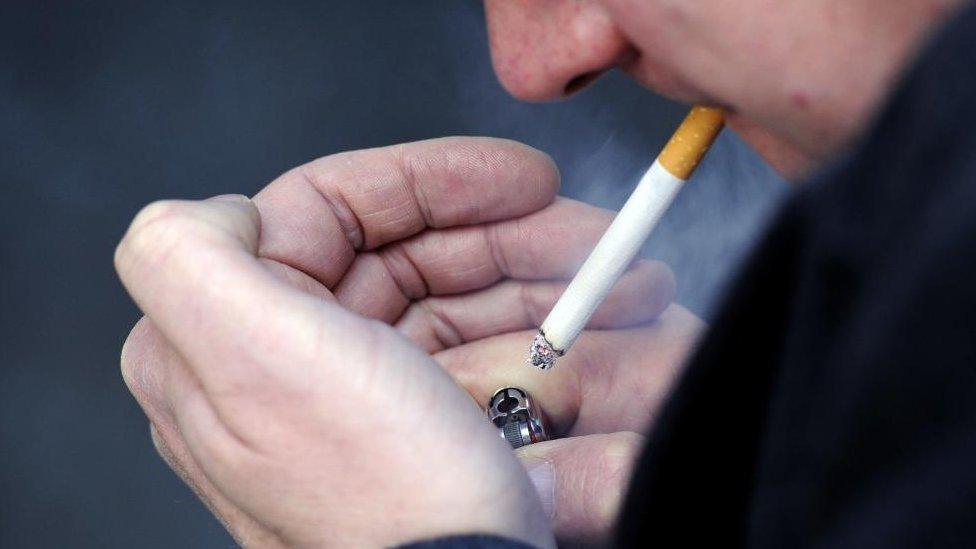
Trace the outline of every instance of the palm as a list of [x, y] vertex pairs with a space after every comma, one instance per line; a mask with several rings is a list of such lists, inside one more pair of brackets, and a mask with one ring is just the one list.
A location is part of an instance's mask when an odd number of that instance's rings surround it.
[[[319, 296], [336, 299], [353, 312], [388, 323], [429, 353], [482, 405], [501, 386], [521, 386], [532, 393], [548, 414], [557, 436], [581, 437], [578, 444], [624, 448], [616, 469], [623, 472], [642, 444], [634, 433], [644, 433], [703, 324], [679, 305], [670, 305], [674, 283], [669, 269], [659, 262], [638, 262], [621, 280], [590, 323], [590, 328], [554, 371], [542, 372], [524, 365], [526, 349], [538, 325], [612, 219], [612, 212], [555, 196], [559, 177], [548, 158], [511, 142], [486, 139], [447, 139], [330, 157], [285, 175], [256, 197], [265, 225], [260, 255], [279, 260]], [[586, 507], [554, 517], [557, 533], [566, 538], [604, 535], [613, 517]], [[571, 446], [562, 450], [576, 463], [564, 468], [564, 481], [572, 484], [574, 469], [593, 468], [586, 460], [602, 459], [604, 452], [577, 452]], [[627, 481], [625, 472], [606, 483], [612, 501], [593, 505], [611, 509]], [[304, 196], [313, 203], [297, 218], [295, 204]], [[595, 435], [621, 433], [606, 440]], [[525, 457], [540, 449], [523, 451]]]
[[[196, 465], [165, 401], [166, 388], [154, 387], [151, 370], [170, 371], [168, 382], [191, 392], [217, 388], [217, 403], [254, 382], [253, 392], [230, 403], [220, 416], [253, 433], [253, 426], [267, 423], [267, 411], [290, 418], [279, 430], [260, 435], [257, 440], [274, 448], [302, 448], [322, 428], [334, 438], [340, 432], [329, 414], [319, 417], [285, 399], [272, 400], [264, 377], [299, 377], [288, 382], [302, 394], [307, 372], [319, 370], [330, 379], [316, 395], [339, 383], [382, 400], [359, 420], [395, 442], [411, 438], [409, 431], [387, 428], [405, 414], [424, 414], [425, 394], [438, 396], [429, 410], [445, 414], [451, 441], [483, 428], [475, 461], [457, 454], [462, 449], [431, 439], [427, 448], [450, 468], [461, 461], [472, 467], [472, 478], [509, 460], [483, 420], [444, 374], [431, 369], [430, 355], [482, 405], [499, 386], [515, 385], [529, 389], [544, 406], [560, 435], [573, 435], [582, 445], [602, 442], [585, 435], [642, 430], [668, 386], [700, 323], [677, 305], [667, 308], [674, 287], [669, 270], [660, 263], [638, 263], [624, 276], [573, 351], [556, 371], [543, 373], [522, 364], [533, 331], [611, 219], [611, 213], [555, 197], [559, 179], [550, 161], [538, 152], [504, 140], [454, 138], [332, 156], [287, 173], [254, 197], [258, 219], [219, 222], [244, 235], [229, 242], [234, 248], [249, 240], [245, 253], [303, 292], [275, 290], [263, 268], [236, 252], [227, 257], [227, 282], [251, 298], [204, 305], [191, 295], [213, 299], [214, 289], [170, 265], [162, 278], [172, 284], [171, 299], [162, 300], [157, 272], [123, 262], [120, 269], [129, 289], [154, 321], [164, 320], [162, 334], [145, 321], [130, 336], [124, 361], [127, 379], [157, 429], [163, 451], [241, 537], [270, 535], [259, 518], [277, 513], [281, 504], [265, 509], [264, 489], [227, 500], [207, 481], [206, 462]], [[210, 315], [222, 316], [230, 349], [274, 349], [256, 361], [262, 368], [240, 368], [233, 356], [213, 355], [209, 338], [186, 327]], [[305, 483], [319, 468], [310, 471], [289, 467], [295, 484], [292, 495], [342, 492], [343, 477], [323, 478], [332, 488]], [[325, 334], [339, 354], [323, 358], [289, 335], [295, 331]], [[364, 443], [358, 445], [359, 463], [382, 463], [391, 449]], [[254, 340], [243, 341], [231, 309], [252, 318]], [[396, 485], [413, 454], [397, 455], [388, 486]], [[376, 348], [364, 348], [346, 323], [377, 340]], [[510, 470], [498, 482], [513, 483], [512, 493], [524, 489]], [[361, 321], [363, 316], [395, 327], [399, 333]], [[270, 322], [266, 310], [278, 310], [281, 322]], [[389, 405], [389, 395], [400, 396], [399, 408]], [[355, 316], [321, 302], [337, 302]], [[285, 486], [280, 474], [268, 486]], [[155, 230], [163, 240], [174, 233]], [[585, 525], [564, 513], [562, 519]], [[214, 440], [201, 431], [199, 441]], [[196, 259], [186, 269], [200, 268]], [[199, 360], [181, 360], [197, 353]], [[579, 453], [567, 461], [578, 464]]]

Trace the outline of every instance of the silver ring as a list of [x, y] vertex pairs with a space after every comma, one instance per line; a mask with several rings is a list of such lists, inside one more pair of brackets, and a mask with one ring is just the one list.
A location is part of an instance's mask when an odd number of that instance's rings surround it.
[[542, 411], [529, 396], [525, 390], [513, 387], [507, 387], [496, 391], [489, 401], [486, 411], [489, 419], [499, 430], [500, 436], [510, 444], [513, 449], [543, 441], [549, 440], [546, 418]]

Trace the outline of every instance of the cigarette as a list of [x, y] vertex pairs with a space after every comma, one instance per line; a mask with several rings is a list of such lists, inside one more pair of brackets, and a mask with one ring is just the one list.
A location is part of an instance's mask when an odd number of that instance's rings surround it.
[[544, 321], [530, 348], [528, 363], [544, 370], [552, 368], [557, 358], [563, 356], [575, 342], [594, 312], [629, 266], [684, 184], [689, 178], [721, 130], [724, 124], [724, 113], [720, 108], [694, 107], [648, 170]]

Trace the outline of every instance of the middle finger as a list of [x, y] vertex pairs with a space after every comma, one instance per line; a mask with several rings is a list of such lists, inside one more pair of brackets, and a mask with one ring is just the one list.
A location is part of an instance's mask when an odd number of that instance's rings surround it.
[[[431, 297], [412, 303], [396, 324], [396, 328], [428, 352], [432, 353], [468, 342], [496, 335], [538, 327], [566, 289], [568, 283], [563, 281], [530, 281], [506, 280], [489, 288], [458, 295]], [[623, 328], [645, 323], [654, 319], [670, 304], [674, 291], [674, 279], [670, 270], [665, 264], [655, 261], [640, 261], [625, 273], [597, 309], [587, 325], [592, 329]]]
[[377, 251], [359, 254], [333, 292], [341, 304], [362, 315], [390, 323], [400, 317], [410, 302], [432, 295], [457, 294], [487, 287], [504, 278], [524, 280], [542, 280], [567, 279], [575, 273], [612, 220], [612, 212], [568, 199], [559, 199], [549, 207], [521, 218], [482, 225], [426, 231], [412, 238], [391, 244]]

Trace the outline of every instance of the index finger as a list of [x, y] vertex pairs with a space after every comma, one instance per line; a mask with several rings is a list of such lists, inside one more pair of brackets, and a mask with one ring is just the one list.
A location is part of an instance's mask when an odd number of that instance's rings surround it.
[[262, 225], [259, 255], [279, 261], [305, 272], [331, 288], [348, 268], [357, 250], [370, 249], [417, 234], [426, 228], [440, 228], [481, 223], [517, 217], [533, 212], [552, 202], [559, 188], [559, 174], [551, 159], [540, 151], [510, 140], [480, 137], [449, 137], [386, 147], [342, 153], [322, 158], [287, 172], [255, 196], [254, 200], [261, 213]]

